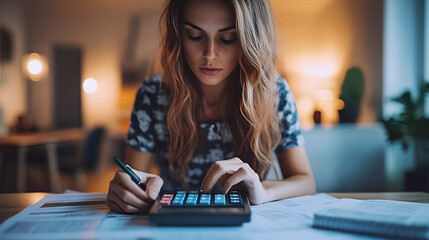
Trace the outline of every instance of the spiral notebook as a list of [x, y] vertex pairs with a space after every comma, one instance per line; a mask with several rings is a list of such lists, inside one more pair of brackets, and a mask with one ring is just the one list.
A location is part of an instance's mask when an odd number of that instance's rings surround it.
[[340, 199], [329, 204], [328, 207], [314, 215], [313, 227], [358, 233], [378, 236], [420, 239], [429, 239], [429, 204], [423, 203], [416, 203], [385, 200], [366, 200]]

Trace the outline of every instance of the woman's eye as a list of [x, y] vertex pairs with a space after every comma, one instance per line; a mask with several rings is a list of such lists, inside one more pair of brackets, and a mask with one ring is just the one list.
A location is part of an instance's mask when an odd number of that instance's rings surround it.
[[224, 39], [222, 38], [220, 39], [222, 43], [227, 44], [231, 44], [235, 41], [235, 37], [234, 39]]
[[236, 33], [226, 33], [220, 36], [220, 41], [224, 44], [231, 44], [235, 42], [237, 38], [237, 37]]
[[202, 39], [203, 37], [202, 36], [198, 37], [190, 37], [192, 36], [188, 37], [193, 41], [198, 41]]
[[198, 41], [202, 39], [204, 37], [202, 36], [196, 36], [188, 35], [188, 38], [193, 41]]

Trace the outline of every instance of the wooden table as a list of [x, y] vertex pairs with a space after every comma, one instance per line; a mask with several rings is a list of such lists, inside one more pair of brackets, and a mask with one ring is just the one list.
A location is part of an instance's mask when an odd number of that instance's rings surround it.
[[17, 192], [25, 192], [26, 188], [26, 155], [28, 148], [36, 146], [45, 146], [47, 156], [50, 187], [51, 191], [56, 192], [60, 192], [58, 181], [58, 172], [56, 148], [56, 144], [68, 142], [78, 142], [83, 140], [85, 136], [84, 130], [77, 128], [69, 129], [45, 132], [11, 135], [0, 139], [0, 174], [2, 170], [1, 168], [2, 162], [6, 160], [2, 158], [1, 152], [9, 148], [16, 148], [18, 153], [17, 164]]
[[[11, 217], [24, 209], [28, 206], [37, 202], [44, 197], [47, 193], [14, 193], [12, 194], [0, 194], [0, 223]], [[385, 192], [383, 193], [328, 193], [328, 194], [337, 198], [343, 198], [366, 199], [379, 199], [390, 200], [407, 201], [425, 203], [429, 203], [429, 193], [423, 192]]]

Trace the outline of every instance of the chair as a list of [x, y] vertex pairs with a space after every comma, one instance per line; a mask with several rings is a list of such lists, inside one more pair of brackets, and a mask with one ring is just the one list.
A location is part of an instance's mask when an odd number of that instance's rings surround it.
[[[59, 166], [59, 172], [63, 175], [71, 175], [73, 178], [76, 190], [80, 191], [84, 190], [87, 182], [86, 177], [86, 173], [94, 172], [102, 168], [102, 151], [108, 131], [103, 127], [96, 127], [88, 131], [85, 138], [82, 143], [77, 146], [58, 146]], [[80, 161], [75, 160], [80, 158]]]

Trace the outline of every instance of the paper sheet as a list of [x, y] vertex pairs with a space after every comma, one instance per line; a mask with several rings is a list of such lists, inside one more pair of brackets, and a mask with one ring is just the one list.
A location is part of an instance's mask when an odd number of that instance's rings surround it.
[[311, 228], [312, 219], [314, 213], [326, 207], [326, 205], [337, 199], [326, 194], [320, 194], [287, 199], [251, 207], [252, 212], [251, 221], [238, 227], [160, 227], [152, 225], [148, 220], [147, 215], [129, 215], [110, 212], [105, 203], [106, 194], [91, 194], [67, 193], [65, 194], [49, 194], [37, 203], [30, 206], [15, 216], [5, 221], [0, 227], [0, 239], [176, 239], [235, 239], [301, 239], [363, 239], [367, 237], [343, 233]]

